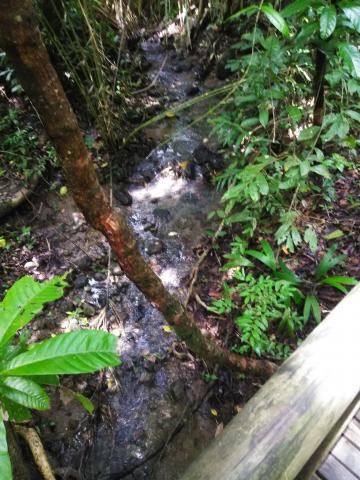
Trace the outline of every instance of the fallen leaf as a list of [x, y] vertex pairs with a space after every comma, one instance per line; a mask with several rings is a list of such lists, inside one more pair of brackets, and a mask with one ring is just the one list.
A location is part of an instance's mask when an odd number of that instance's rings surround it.
[[162, 327], [165, 332], [167, 333], [171, 333], [173, 331], [172, 327], [168, 325], [165, 325]]
[[166, 111], [165, 114], [166, 117], [169, 118], [173, 118], [175, 117], [175, 113], [172, 111]]
[[282, 246], [282, 251], [287, 255], [289, 254], [288, 247], [285, 245]]
[[211, 408], [211, 414], [216, 417], [218, 416], [218, 414], [217, 410], [213, 408], [212, 410]]

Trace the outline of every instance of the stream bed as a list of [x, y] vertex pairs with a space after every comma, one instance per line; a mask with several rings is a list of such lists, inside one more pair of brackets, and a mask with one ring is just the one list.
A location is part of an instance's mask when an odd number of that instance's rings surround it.
[[[63, 381], [66, 385], [90, 396], [101, 405], [96, 414], [90, 418], [65, 390], [54, 394], [52, 409], [39, 417], [42, 435], [58, 478], [84, 478], [88, 480], [133, 479], [176, 480], [192, 460], [214, 437], [217, 423], [207, 399], [209, 386], [201, 377], [198, 364], [165, 324], [162, 317], [127, 279], [114, 261], [108, 262], [108, 246], [101, 235], [89, 229], [70, 198], [63, 199], [60, 205], [57, 197], [49, 193], [47, 207], [43, 208], [36, 227], [48, 241], [51, 262], [44, 251], [40, 260], [35, 257], [27, 261], [27, 270], [39, 278], [46, 278], [50, 268], [58, 273], [65, 261], [67, 268], [76, 266], [72, 275], [72, 289], [67, 298], [58, 303], [57, 312], [34, 322], [34, 338], [43, 338], [53, 331], [53, 321], [57, 322], [59, 331], [67, 331], [82, 326], [105, 326], [119, 337], [119, 352], [122, 362], [121, 366], [98, 377], [88, 376]], [[183, 299], [186, 295], [186, 281], [196, 260], [196, 249], [204, 239], [204, 229], [208, 227], [207, 214], [218, 205], [219, 197], [213, 186], [205, 180], [201, 146], [209, 128], [206, 124], [189, 126], [189, 122], [207, 108], [200, 105], [146, 128], [144, 135], [159, 145], [141, 160], [128, 181], [126, 206], [119, 205], [124, 195], [118, 195], [116, 182], [112, 187], [114, 207], [122, 209], [136, 233], [142, 253], [168, 288]], [[194, 76], [189, 58], [185, 72], [176, 59], [164, 61], [165, 52], [158, 41], [154, 40], [142, 45], [147, 59], [151, 64], [149, 78], [158, 77], [158, 84], [173, 101], [185, 99], [193, 91], [204, 91], [204, 85], [194, 86]], [[205, 153], [216, 161], [219, 157], [206, 148]], [[106, 309], [107, 295], [116, 307]]]

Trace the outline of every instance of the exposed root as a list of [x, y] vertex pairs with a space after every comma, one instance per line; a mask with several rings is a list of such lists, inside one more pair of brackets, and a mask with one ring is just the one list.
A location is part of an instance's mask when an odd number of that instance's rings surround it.
[[45, 480], [56, 480], [51, 467], [48, 460], [46, 453], [41, 440], [38, 434], [34, 428], [15, 424], [14, 427], [16, 432], [25, 440], [29, 447], [32, 453], [35, 462], [41, 474]]

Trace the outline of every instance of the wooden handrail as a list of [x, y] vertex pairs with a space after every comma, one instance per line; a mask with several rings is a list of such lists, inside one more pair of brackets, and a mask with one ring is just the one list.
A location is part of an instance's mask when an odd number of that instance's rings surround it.
[[234, 418], [225, 429], [187, 470], [181, 480], [291, 480], [296, 478], [321, 443], [357, 396], [360, 390], [360, 284], [358, 284], [335, 308], [257, 393]]

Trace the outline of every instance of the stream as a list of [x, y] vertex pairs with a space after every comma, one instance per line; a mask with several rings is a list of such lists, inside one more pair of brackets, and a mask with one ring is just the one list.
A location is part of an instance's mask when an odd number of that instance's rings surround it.
[[[107, 318], [109, 330], [119, 336], [119, 352], [122, 364], [118, 369], [106, 372], [100, 380], [94, 376], [81, 377], [75, 384], [68, 380], [69, 386], [85, 394], [94, 393], [93, 399], [102, 402], [99, 411], [91, 419], [74, 400], [63, 392], [54, 395], [52, 410], [41, 415], [42, 433], [50, 458], [60, 478], [84, 478], [88, 480], [133, 479], [176, 480], [192, 460], [214, 437], [216, 422], [206, 397], [209, 387], [201, 377], [197, 362], [178, 341], [161, 316], [126, 278], [113, 260], [107, 280], [107, 244], [100, 234], [90, 231], [69, 197], [63, 200], [60, 208], [57, 200], [49, 194], [48, 203], [56, 210], [56, 214], [44, 210], [39, 220], [53, 253], [80, 267], [73, 280], [73, 289], [69, 297], [61, 302], [57, 314], [62, 332], [78, 327], [82, 320], [63, 313], [80, 305], [93, 327], [99, 325], [101, 314], [106, 304], [107, 291], [120, 317], [120, 321], [109, 308]], [[217, 207], [219, 196], [209, 182], [204, 180], [203, 167], [192, 155], [209, 131], [207, 124], [189, 126], [189, 122], [205, 110], [203, 105], [198, 106], [146, 128], [144, 135], [158, 143], [158, 147], [140, 161], [128, 182], [128, 190], [132, 198], [132, 206], [121, 206], [117, 200], [116, 184], [113, 185], [114, 206], [124, 211], [136, 233], [141, 250], [167, 288], [184, 300], [186, 293], [186, 280], [196, 260], [196, 248], [204, 238], [204, 229], [208, 227], [207, 213]], [[151, 66], [149, 73], [150, 80], [158, 76], [158, 84], [173, 101], [186, 99], [191, 89], [203, 91], [207, 88], [204, 84], [194, 87], [194, 74], [190, 59], [168, 59], [159, 73], [166, 54], [158, 41], [150, 40], [143, 44], [144, 53]], [[51, 328], [49, 319], [42, 319], [34, 323], [35, 335], [46, 335]], [[33, 266], [27, 266], [30, 272], [42, 279], [42, 264], [33, 258]], [[93, 263], [100, 265], [94, 273]], [[165, 141], [171, 133], [171, 141]]]

